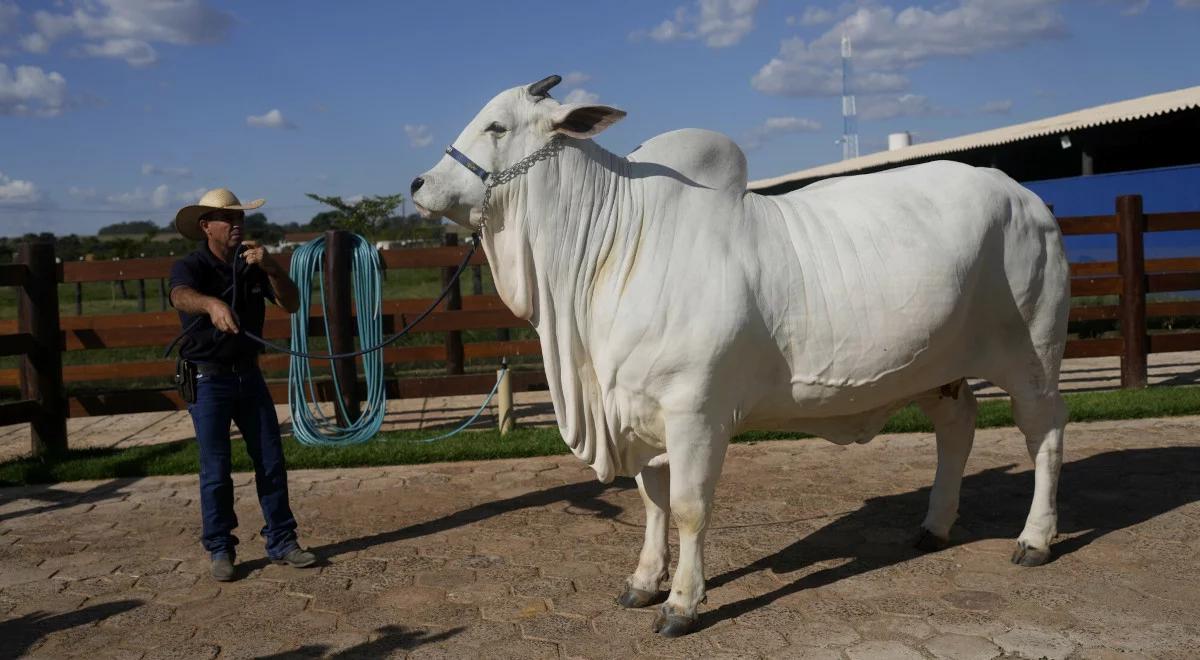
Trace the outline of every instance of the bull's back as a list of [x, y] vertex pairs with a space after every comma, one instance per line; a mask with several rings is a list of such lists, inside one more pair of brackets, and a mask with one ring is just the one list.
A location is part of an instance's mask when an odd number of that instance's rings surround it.
[[[768, 261], [759, 271], [759, 306], [787, 363], [787, 397], [814, 415], [854, 414], [944, 384], [972, 369], [980, 332], [1017, 309], [1005, 259], [1007, 236], [1040, 236], [1043, 217], [1016, 209], [1024, 204], [1018, 185], [991, 172], [954, 163], [938, 162], [886, 172], [830, 181], [777, 198], [747, 197], [747, 211], [761, 215]], [[1028, 251], [1046, 253], [1046, 241], [1035, 238], [1021, 244]], [[778, 402], [784, 394], [776, 391], [772, 397]]]

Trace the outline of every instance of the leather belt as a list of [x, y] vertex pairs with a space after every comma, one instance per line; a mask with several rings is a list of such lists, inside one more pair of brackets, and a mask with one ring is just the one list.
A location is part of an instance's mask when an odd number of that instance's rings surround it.
[[226, 375], [258, 371], [257, 357], [239, 360], [233, 363], [219, 363], [193, 362], [197, 374], [205, 376]]

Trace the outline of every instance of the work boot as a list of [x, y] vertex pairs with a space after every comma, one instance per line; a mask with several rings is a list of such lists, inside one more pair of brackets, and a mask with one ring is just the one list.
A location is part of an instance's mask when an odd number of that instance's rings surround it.
[[296, 568], [303, 568], [310, 567], [317, 563], [318, 559], [316, 555], [309, 551], [296, 547], [283, 556], [272, 560], [275, 564], [284, 565]]
[[219, 554], [212, 557], [210, 568], [211, 575], [216, 581], [226, 582], [234, 580], [235, 576], [235, 569], [232, 557], [225, 554]]

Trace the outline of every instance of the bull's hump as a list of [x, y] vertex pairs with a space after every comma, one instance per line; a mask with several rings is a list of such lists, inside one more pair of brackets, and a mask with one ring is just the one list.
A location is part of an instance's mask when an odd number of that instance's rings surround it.
[[740, 147], [730, 138], [720, 133], [701, 129], [681, 129], [658, 135], [644, 143], [627, 157], [632, 163], [651, 163], [661, 165], [673, 170], [695, 184], [717, 190], [726, 190], [741, 194], [745, 192], [747, 181], [747, 161]]

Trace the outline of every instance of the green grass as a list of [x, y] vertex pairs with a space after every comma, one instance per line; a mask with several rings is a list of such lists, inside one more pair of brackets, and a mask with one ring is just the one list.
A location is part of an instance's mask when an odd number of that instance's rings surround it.
[[[293, 437], [284, 438], [285, 452], [290, 469], [342, 468], [556, 455], [568, 453], [556, 428], [521, 428], [502, 438], [496, 431], [472, 431], [435, 443], [418, 442], [437, 433], [429, 431], [386, 432], [367, 444], [336, 448], [303, 447]], [[187, 441], [124, 449], [74, 450], [58, 461], [23, 459], [0, 464], [0, 486], [92, 479], [127, 478], [157, 475], [188, 474], [198, 472], [198, 451], [195, 442]], [[1133, 391], [1111, 391], [1067, 394], [1066, 398], [1073, 422], [1178, 416], [1200, 413], [1200, 387], [1167, 387]], [[924, 415], [911, 406], [895, 413], [883, 431], [889, 433], [932, 432], [932, 426]], [[977, 424], [979, 428], [1012, 426], [1011, 407], [1007, 401], [982, 401]], [[799, 439], [809, 437], [796, 433], [774, 432], [753, 432], [739, 435], [734, 442]], [[253, 469], [241, 443], [234, 442], [233, 464], [235, 472]]]

